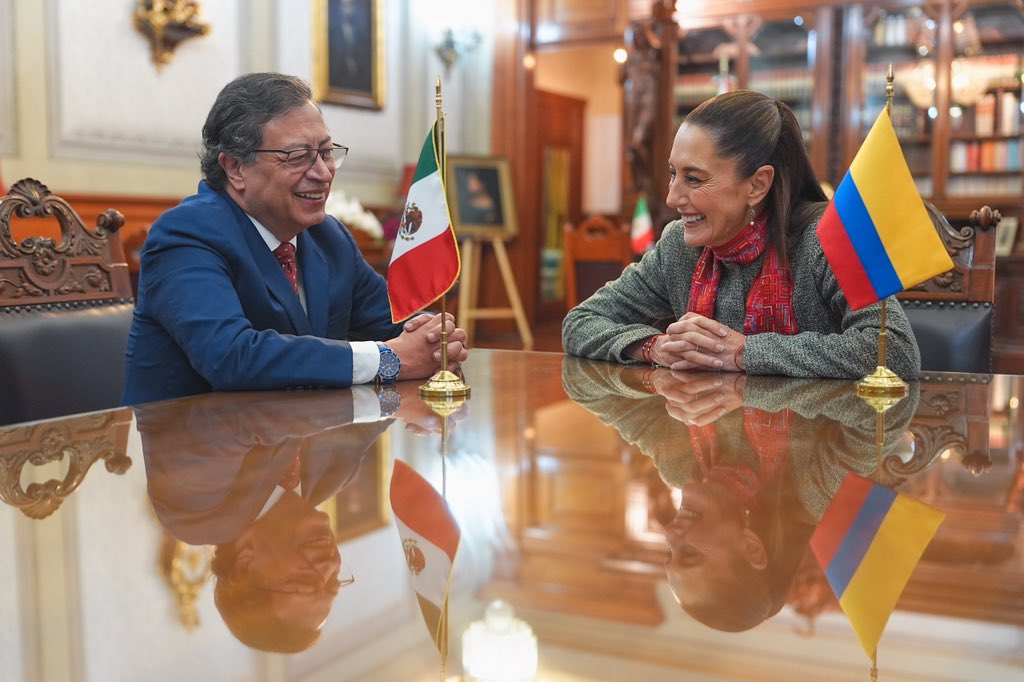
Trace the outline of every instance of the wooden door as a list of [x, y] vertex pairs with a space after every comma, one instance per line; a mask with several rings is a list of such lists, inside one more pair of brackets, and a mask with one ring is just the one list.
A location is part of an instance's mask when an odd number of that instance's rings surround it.
[[529, 177], [535, 185], [531, 194], [539, 199], [531, 210], [535, 211], [535, 224], [538, 230], [536, 245], [539, 256], [536, 314], [537, 322], [560, 320], [566, 312], [562, 255], [562, 227], [567, 222], [578, 223], [582, 218], [583, 140], [586, 100], [538, 90], [535, 98], [537, 130], [534, 153], [530, 155], [535, 165]]

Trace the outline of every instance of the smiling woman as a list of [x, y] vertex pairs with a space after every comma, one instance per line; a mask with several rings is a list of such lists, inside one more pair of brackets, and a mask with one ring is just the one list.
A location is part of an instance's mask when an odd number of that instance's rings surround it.
[[[619, 362], [641, 362], [686, 370], [744, 371], [753, 374], [861, 378], [876, 368], [876, 346], [881, 324], [880, 303], [852, 311], [822, 251], [814, 229], [825, 208], [825, 197], [809, 163], [798, 122], [787, 105], [757, 92], [736, 91], [708, 99], [687, 116], [677, 132], [670, 155], [667, 203], [680, 217], [667, 227], [653, 250], [566, 315], [562, 332], [563, 346], [569, 353]], [[898, 309], [888, 319], [889, 366], [905, 379], [917, 376], [921, 357], [905, 315]]]

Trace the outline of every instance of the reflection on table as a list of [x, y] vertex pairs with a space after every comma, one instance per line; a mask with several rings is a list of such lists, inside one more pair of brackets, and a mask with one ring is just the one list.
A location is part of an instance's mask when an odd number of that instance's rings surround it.
[[462, 633], [497, 598], [509, 603], [537, 634], [541, 679], [694, 679], [844, 679], [866, 677], [868, 664], [807, 546], [808, 538], [846, 473], [852, 471], [945, 511], [947, 516], [908, 584], [878, 648], [881, 678], [1010, 679], [1024, 672], [1024, 578], [1019, 377], [982, 375], [927, 376], [882, 417], [857, 398], [850, 383], [713, 374], [683, 375], [664, 369], [625, 367], [550, 354], [476, 350], [465, 368], [473, 398], [447, 422], [448, 442], [442, 457], [441, 419], [419, 400], [415, 384], [398, 384], [402, 407], [384, 418], [370, 389], [210, 395], [6, 428], [0, 435], [0, 579], [8, 585], [0, 621], [0, 659], [11, 679], [315, 679], [437, 680], [440, 661], [422, 619], [386, 499], [393, 461], [404, 460], [443, 492], [463, 534], [451, 586], [449, 677], [462, 673]]

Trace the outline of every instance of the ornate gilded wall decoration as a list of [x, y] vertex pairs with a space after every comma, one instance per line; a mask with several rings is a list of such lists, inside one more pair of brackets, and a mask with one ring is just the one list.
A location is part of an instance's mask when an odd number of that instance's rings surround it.
[[199, 19], [201, 9], [197, 0], [138, 0], [133, 19], [134, 27], [149, 39], [154, 62], [159, 70], [170, 61], [174, 51], [180, 43], [188, 39], [209, 34], [210, 26]]

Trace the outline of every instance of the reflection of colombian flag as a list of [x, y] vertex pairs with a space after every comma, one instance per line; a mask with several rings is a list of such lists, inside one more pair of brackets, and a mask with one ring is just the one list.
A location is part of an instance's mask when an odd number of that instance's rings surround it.
[[811, 538], [811, 548], [863, 648], [869, 656], [873, 655], [886, 623], [919, 559], [944, 518], [944, 513], [852, 473], [847, 476]]

